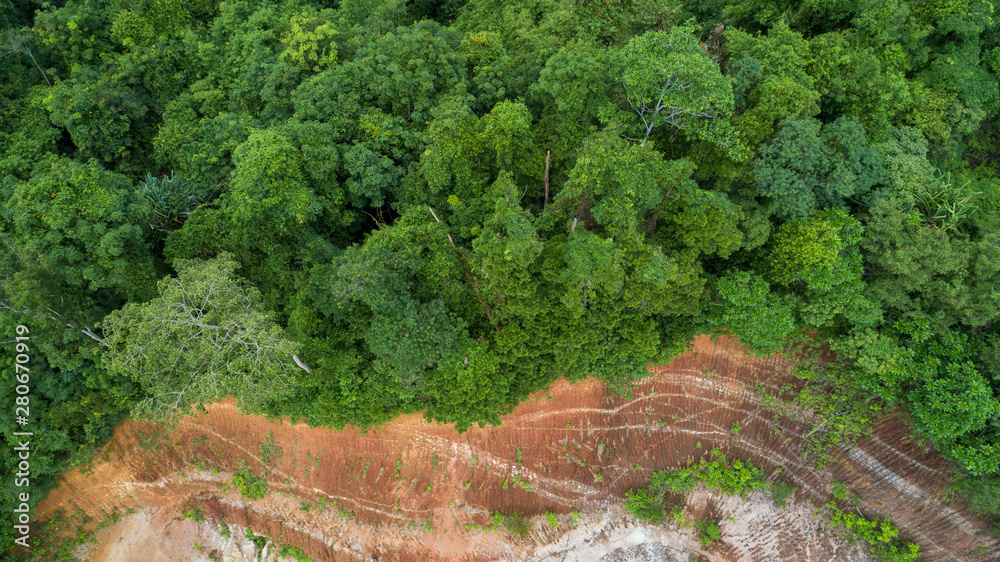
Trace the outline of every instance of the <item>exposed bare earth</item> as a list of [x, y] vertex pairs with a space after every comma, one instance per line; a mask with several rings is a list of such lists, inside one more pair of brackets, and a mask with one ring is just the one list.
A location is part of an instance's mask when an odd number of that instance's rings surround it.
[[[760, 380], [775, 392], [788, 367], [780, 358], [750, 359], [733, 340], [699, 338], [693, 352], [659, 369], [639, 386], [631, 399], [616, 397], [595, 379], [571, 385], [561, 380], [518, 407], [499, 427], [474, 428], [463, 434], [411, 415], [367, 433], [317, 429], [238, 414], [232, 402], [213, 404], [205, 414], [183, 420], [169, 436], [157, 436], [155, 425], [128, 421], [117, 432], [91, 473], [70, 472], [39, 508], [39, 520], [51, 518], [58, 508], [79, 508], [95, 519], [114, 508], [144, 508], [99, 534], [100, 544], [87, 554], [93, 560], [206, 560], [213, 549], [222, 560], [253, 556], [243, 528], [298, 546], [316, 560], [487, 560], [500, 559], [589, 560], [863, 560], [867, 557], [813, 517], [807, 499], [817, 504], [827, 501], [830, 479], [844, 482], [862, 498], [861, 511], [893, 519], [905, 539], [919, 543], [926, 560], [1000, 560], [1000, 542], [984, 533], [990, 526], [960, 506], [944, 503], [946, 463], [908, 440], [906, 429], [897, 417], [880, 424], [871, 442], [840, 452], [830, 469], [819, 473], [799, 460], [798, 446], [808, 425], [791, 419], [776, 420], [762, 407], [751, 386]], [[690, 520], [711, 517], [720, 522], [723, 540], [704, 551], [692, 531], [638, 525], [621, 509], [621, 497], [631, 488], [645, 486], [652, 470], [677, 467], [700, 458], [715, 446], [731, 458], [750, 459], [771, 477], [781, 468], [780, 478], [800, 487], [795, 503], [782, 511], [760, 492], [745, 502], [700, 489], [685, 498]], [[528, 540], [514, 543], [504, 531], [482, 531], [490, 511], [560, 514], [555, 530], [539, 516]], [[221, 492], [241, 461], [257, 474], [267, 471], [269, 494], [256, 502], [243, 501], [235, 491]], [[260, 444], [271, 439], [283, 449], [280, 459], [262, 463]], [[180, 517], [181, 510], [201, 504], [209, 521], [200, 525]], [[217, 521], [232, 525], [232, 538], [219, 536]], [[163, 553], [137, 558], [137, 553]]]

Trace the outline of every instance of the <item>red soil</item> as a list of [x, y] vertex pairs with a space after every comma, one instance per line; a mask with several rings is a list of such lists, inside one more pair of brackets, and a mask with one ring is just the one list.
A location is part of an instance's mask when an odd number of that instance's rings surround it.
[[[830, 479], [841, 481], [860, 495], [865, 514], [889, 517], [901, 530], [901, 538], [918, 543], [926, 560], [1000, 560], [1000, 542], [984, 533], [991, 526], [962, 507], [942, 501], [947, 487], [946, 462], [907, 439], [908, 432], [898, 416], [881, 423], [868, 443], [838, 452], [831, 468], [819, 472], [800, 460], [798, 448], [808, 424], [786, 418], [775, 421], [756, 396], [752, 384], [761, 380], [774, 394], [789, 365], [779, 357], [752, 359], [733, 340], [698, 338], [694, 351], [652, 371], [629, 398], [616, 397], [595, 379], [573, 384], [561, 381], [522, 404], [497, 427], [474, 428], [463, 434], [411, 414], [367, 433], [312, 428], [238, 414], [232, 402], [213, 404], [204, 414], [184, 419], [167, 437], [152, 437], [158, 429], [150, 423], [128, 421], [118, 430], [89, 475], [71, 471], [39, 507], [38, 520], [50, 519], [58, 508], [78, 508], [95, 518], [114, 508], [154, 507], [161, 518], [200, 503], [208, 516], [298, 546], [317, 561], [378, 557], [382, 560], [480, 560], [536, 556], [565, 535], [568, 523], [555, 530], [537, 523], [528, 541], [513, 542], [502, 532], [463, 532], [467, 524], [486, 524], [489, 511], [562, 514], [564, 524], [570, 511], [620, 513], [619, 501], [629, 489], [644, 486], [653, 470], [675, 467], [697, 459], [716, 446], [731, 459], [750, 459], [771, 478], [780, 466], [780, 478], [800, 487], [796, 500], [828, 501]], [[793, 521], [792, 511], [773, 510], [755, 519], [746, 513], [723, 529], [723, 540], [705, 552], [689, 540], [684, 549], [717, 560], [855, 559], [857, 555], [833, 535]], [[266, 470], [270, 494], [252, 503], [220, 489], [242, 462], [258, 475]], [[692, 515], [725, 518], [741, 510], [739, 502], [704, 494], [687, 500]], [[262, 463], [260, 446], [273, 432], [273, 442], [283, 449], [280, 459]], [[333, 504], [301, 511], [302, 502]], [[353, 517], [337, 516], [338, 510], [349, 510]], [[977, 557], [969, 553], [982, 547], [987, 550]], [[97, 551], [93, 559], [112, 559]], [[203, 460], [205, 471], [191, 467]]]

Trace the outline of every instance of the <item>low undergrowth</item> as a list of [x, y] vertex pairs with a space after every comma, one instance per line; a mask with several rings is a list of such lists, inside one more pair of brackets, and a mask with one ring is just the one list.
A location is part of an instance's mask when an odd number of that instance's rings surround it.
[[[774, 502], [782, 507], [795, 490], [794, 486], [778, 481], [768, 482], [762, 470], [749, 461], [735, 461], [730, 463], [718, 449], [712, 449], [713, 460], [704, 459], [691, 466], [673, 471], [662, 470], [652, 473], [648, 489], [630, 490], [626, 495], [626, 509], [635, 517], [654, 524], [662, 524], [667, 518], [667, 493], [685, 494], [694, 490], [700, 484], [728, 495], [745, 498], [752, 492], [758, 490], [770, 491]], [[836, 488], [833, 499], [819, 510], [830, 519], [834, 526], [850, 533], [850, 540], [859, 539], [868, 544], [873, 557], [882, 562], [902, 562], [919, 559], [919, 546], [913, 543], [897, 541], [899, 531], [888, 519], [877, 518], [870, 520], [850, 510], [856, 508], [851, 500], [853, 496], [844, 489]], [[699, 541], [706, 547], [721, 537], [720, 529], [715, 521], [708, 520], [697, 523]], [[671, 506], [670, 511], [672, 521], [685, 521], [682, 506]], [[840, 508], [840, 503], [852, 504], [845, 509]]]

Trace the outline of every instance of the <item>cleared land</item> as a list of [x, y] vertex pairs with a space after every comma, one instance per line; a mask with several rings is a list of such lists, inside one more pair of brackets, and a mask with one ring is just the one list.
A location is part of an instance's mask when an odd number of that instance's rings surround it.
[[[913, 442], [898, 415], [881, 423], [870, 442], [838, 452], [829, 469], [818, 472], [799, 460], [799, 446], [808, 423], [774, 415], [763, 407], [753, 383], [761, 380], [773, 394], [787, 379], [788, 364], [780, 358], [751, 359], [734, 340], [699, 338], [692, 352], [656, 369], [629, 398], [617, 397], [594, 379], [571, 385], [561, 380], [518, 407], [499, 427], [474, 428], [463, 434], [410, 415], [366, 433], [311, 428], [237, 414], [233, 403], [214, 404], [202, 415], [185, 419], [169, 434], [146, 422], [126, 422], [89, 472], [71, 471], [40, 507], [39, 519], [49, 518], [60, 508], [102, 518], [101, 509], [148, 508], [99, 534], [102, 544], [91, 552], [96, 561], [124, 556], [128, 545], [186, 556], [180, 543], [203, 542], [206, 554], [216, 542], [209, 526], [180, 518], [180, 512], [201, 505], [205, 516], [295, 545], [317, 560], [345, 560], [376, 555], [382, 560], [468, 560], [625, 552], [647, 534], [662, 533], [646, 542], [672, 545], [678, 556], [725, 560], [808, 559], [865, 559], [862, 554], [813, 519], [805, 500], [818, 504], [829, 500], [829, 481], [843, 481], [860, 496], [864, 514], [888, 517], [901, 529], [901, 538], [919, 543], [926, 560], [1000, 560], [1000, 542], [987, 533], [989, 523], [943, 500], [947, 486], [945, 462]], [[743, 502], [701, 490], [686, 498], [691, 519], [711, 517], [722, 521], [722, 540], [703, 552], [691, 533], [632, 526], [618, 504], [627, 490], [645, 485], [653, 469], [673, 468], [701, 457], [715, 446], [732, 459], [750, 459], [770, 477], [776, 476], [799, 487], [793, 506], [781, 511], [761, 494]], [[512, 542], [506, 533], [481, 531], [494, 511], [559, 514], [556, 529], [538, 517], [527, 541]], [[256, 474], [266, 473], [268, 493], [261, 501], [245, 502], [234, 490], [221, 491], [242, 462]], [[570, 521], [573, 509], [582, 512], [576, 524]]]

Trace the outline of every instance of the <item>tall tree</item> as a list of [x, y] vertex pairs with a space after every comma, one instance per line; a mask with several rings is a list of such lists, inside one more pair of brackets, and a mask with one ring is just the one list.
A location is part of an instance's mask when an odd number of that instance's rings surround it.
[[698, 42], [691, 27], [674, 26], [669, 34], [662, 31], [650, 31], [629, 41], [612, 59], [612, 75], [618, 77], [628, 109], [615, 111], [609, 107], [604, 110], [606, 120], [623, 127], [624, 136], [646, 143], [654, 129], [665, 125], [684, 132], [693, 139], [708, 141], [724, 147], [731, 155], [739, 157], [743, 149], [742, 145], [734, 136], [728, 118], [732, 115], [734, 102], [730, 79], [723, 75], [718, 65]]
[[104, 367], [111, 373], [130, 377], [141, 386], [147, 396], [132, 410], [136, 416], [158, 418], [171, 417], [233, 394], [246, 411], [257, 411], [290, 393], [296, 367], [293, 358], [299, 346], [288, 339], [261, 301], [261, 293], [234, 274], [238, 266], [231, 255], [225, 253], [210, 261], [176, 260], [177, 277], [167, 277], [158, 283], [158, 297], [144, 303], [132, 302], [104, 318]]
[[778, 133], [771, 144], [765, 146], [754, 165], [754, 176], [761, 194], [773, 200], [777, 216], [782, 218], [803, 217], [817, 209], [845, 207], [844, 200], [864, 194], [884, 179], [884, 166], [880, 154], [873, 148], [866, 146], [864, 131], [855, 119], [843, 118], [825, 125], [813, 118], [788, 118], [782, 122]]

